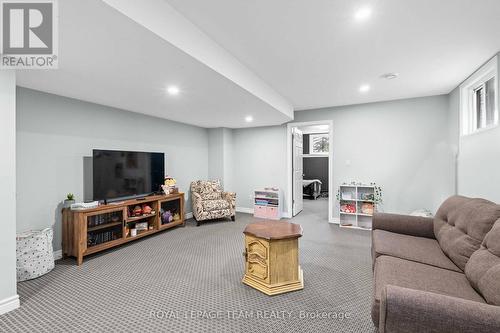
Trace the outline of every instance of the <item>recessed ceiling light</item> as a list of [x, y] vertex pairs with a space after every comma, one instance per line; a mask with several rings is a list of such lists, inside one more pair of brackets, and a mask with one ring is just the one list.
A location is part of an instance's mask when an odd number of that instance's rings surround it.
[[167, 88], [167, 92], [171, 95], [178, 95], [180, 91], [178, 87], [176, 86], [170, 86]]
[[366, 84], [364, 84], [360, 86], [359, 91], [363, 93], [370, 91], [371, 88], [370, 85]]
[[249, 123], [253, 121], [253, 117], [251, 116], [246, 116], [245, 119], [245, 121]]
[[357, 21], [363, 21], [367, 19], [371, 16], [372, 12], [372, 10], [371, 8], [366, 6], [359, 9], [355, 12], [354, 17]]
[[399, 77], [399, 73], [386, 73], [380, 76], [380, 77], [384, 79], [390, 80], [395, 79]]

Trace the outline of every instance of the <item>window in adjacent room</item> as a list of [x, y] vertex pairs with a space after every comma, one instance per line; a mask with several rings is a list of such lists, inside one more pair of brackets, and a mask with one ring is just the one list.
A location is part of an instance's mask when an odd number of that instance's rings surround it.
[[461, 119], [462, 123], [462, 135], [468, 135], [486, 129], [497, 126], [498, 122], [498, 76], [497, 59], [496, 57], [480, 69], [461, 85], [461, 103], [462, 115]]
[[328, 133], [325, 133], [321, 134], [310, 134], [309, 147], [309, 154], [328, 154], [329, 148], [329, 135]]

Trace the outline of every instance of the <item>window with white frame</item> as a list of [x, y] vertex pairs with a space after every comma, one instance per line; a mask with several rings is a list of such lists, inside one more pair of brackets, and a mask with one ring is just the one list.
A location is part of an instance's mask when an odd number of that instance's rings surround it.
[[481, 68], [462, 84], [460, 89], [461, 107], [461, 131], [462, 135], [468, 135], [479, 131], [485, 129], [494, 127], [498, 125], [498, 70], [497, 57], [495, 57]]
[[328, 154], [329, 150], [329, 134], [327, 133], [323, 133], [319, 134], [310, 134], [309, 141], [309, 154]]

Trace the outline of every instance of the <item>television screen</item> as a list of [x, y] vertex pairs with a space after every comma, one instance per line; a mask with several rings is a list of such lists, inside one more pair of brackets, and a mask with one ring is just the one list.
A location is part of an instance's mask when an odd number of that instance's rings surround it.
[[165, 169], [165, 159], [163, 153], [134, 152], [124, 151], [100, 150], [93, 150], [93, 196], [94, 200], [110, 200], [118, 198], [135, 197], [147, 195], [160, 190], [160, 186], [164, 183]]

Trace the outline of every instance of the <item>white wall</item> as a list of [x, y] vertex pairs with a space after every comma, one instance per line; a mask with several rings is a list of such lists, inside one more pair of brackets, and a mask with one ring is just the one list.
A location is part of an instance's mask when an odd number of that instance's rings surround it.
[[[466, 136], [460, 137], [459, 130], [460, 100], [460, 89], [456, 88], [449, 96], [450, 102], [450, 119], [454, 119], [451, 124], [450, 135], [455, 143], [459, 148], [457, 163], [457, 188], [458, 194], [473, 197], [481, 197], [495, 202], [500, 203], [500, 192], [497, 185], [500, 184], [500, 126], [481, 132]], [[500, 98], [498, 98], [499, 103], [498, 107], [500, 111]], [[499, 68], [499, 79], [500, 77], [500, 66]]]
[[220, 179], [223, 183], [224, 173], [224, 168], [223, 133], [222, 128], [212, 128], [208, 130], [208, 179], [213, 180]]
[[[191, 181], [197, 179], [206, 179], [208, 171], [208, 133], [205, 129], [76, 100], [22, 88], [18, 88], [17, 105], [17, 184], [18, 188], [17, 213], [17, 230], [21, 231], [55, 225], [54, 250], [61, 249], [61, 229], [60, 204], [68, 192], [74, 193], [77, 200], [83, 200], [83, 158], [92, 155], [92, 149], [108, 149], [164, 152], [166, 156], [166, 172], [177, 179], [180, 189], [187, 193]], [[191, 206], [188, 201], [186, 211], [191, 212]]]
[[[383, 208], [386, 212], [409, 213], [415, 209], [424, 208], [435, 212], [443, 200], [453, 193], [453, 176], [449, 174], [453, 166], [453, 156], [449, 143], [448, 120], [448, 99], [445, 95], [410, 99], [296, 112], [294, 121], [333, 120], [334, 190], [342, 183], [351, 181], [376, 182], [383, 190]], [[334, 216], [338, 216], [338, 210], [334, 208]]]
[[[384, 190], [384, 210], [389, 212], [408, 213], [416, 209], [425, 208], [434, 212], [443, 200], [453, 194], [453, 175], [449, 173], [453, 166], [453, 157], [449, 143], [448, 120], [448, 96], [429, 97], [295, 112], [295, 121], [333, 120], [334, 181], [333, 196], [340, 184], [345, 181], [377, 182]], [[238, 195], [237, 205], [252, 208], [252, 202], [249, 197], [255, 187], [274, 185], [286, 189], [286, 128], [282, 126], [260, 128], [233, 130], [234, 174], [235, 184]], [[334, 208], [334, 216], [338, 216], [337, 209]]]
[[208, 162], [208, 179], [213, 180], [220, 179], [225, 191], [233, 191], [233, 158], [232, 129], [224, 128], [212, 128], [207, 130], [209, 139], [208, 144], [209, 148], [208, 153], [209, 153]]
[[0, 210], [2, 214], [0, 225], [1, 225], [0, 240], [0, 267], [1, 271], [0, 284], [0, 314], [7, 312], [19, 306], [19, 301], [16, 289], [16, 208], [16, 108], [16, 80], [14, 71], [0, 70], [0, 150], [2, 154], [0, 161]]
[[[249, 208], [253, 208], [253, 191], [257, 188], [262, 188], [268, 186], [277, 186], [284, 189], [286, 184], [286, 127], [282, 126], [274, 126], [272, 127], [266, 127], [243, 129], [235, 129], [232, 134], [233, 154], [233, 175], [233, 189], [237, 194], [237, 207]], [[285, 203], [284, 211], [289, 210]]]
[[233, 129], [224, 128], [222, 129], [223, 141], [223, 173], [224, 185], [225, 191], [229, 191], [234, 192], [234, 185], [233, 172], [234, 166], [233, 143]]

